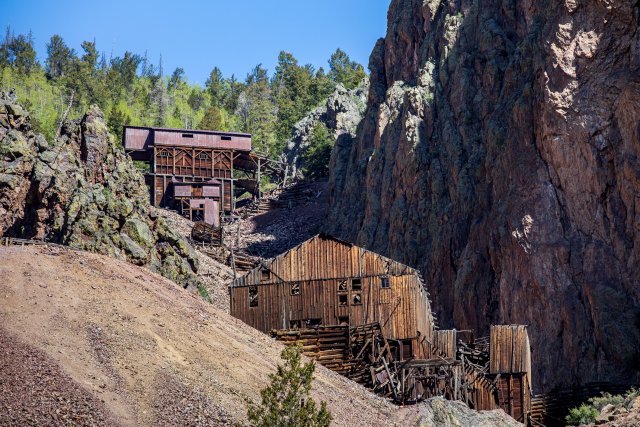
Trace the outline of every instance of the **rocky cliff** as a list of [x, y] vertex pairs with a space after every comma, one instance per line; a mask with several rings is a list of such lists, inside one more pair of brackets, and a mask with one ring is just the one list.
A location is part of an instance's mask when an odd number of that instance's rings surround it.
[[92, 107], [82, 119], [66, 123], [61, 130], [61, 136], [51, 143], [31, 131], [29, 114], [10, 95], [0, 94], [0, 236], [40, 239], [124, 259], [139, 265], [145, 265], [184, 286], [198, 286], [194, 272], [197, 268], [197, 258], [191, 246], [167, 225], [166, 221], [151, 212], [148, 194], [143, 177], [124, 153], [109, 137], [102, 113], [97, 107]]
[[290, 175], [296, 177], [303, 177], [301, 169], [304, 167], [303, 156], [309, 147], [311, 134], [316, 124], [323, 123], [335, 138], [349, 143], [354, 138], [357, 127], [361, 120], [366, 108], [368, 85], [368, 79], [364, 79], [359, 86], [351, 90], [346, 89], [342, 84], [338, 84], [335, 91], [328, 97], [325, 103], [312, 111], [295, 125], [293, 131], [293, 137], [287, 142], [284, 152], [284, 157], [290, 168]]
[[558, 2], [521, 0], [391, 0], [386, 38], [379, 40], [371, 54], [368, 105], [355, 140], [338, 144], [331, 157], [331, 208], [326, 227], [328, 231], [420, 268], [427, 280], [441, 327], [473, 328], [485, 333], [491, 323], [522, 323], [530, 325], [534, 365], [534, 383], [536, 391], [599, 380], [640, 381], [640, 36], [639, 25], [640, 3], [636, 0], [567, 0]]

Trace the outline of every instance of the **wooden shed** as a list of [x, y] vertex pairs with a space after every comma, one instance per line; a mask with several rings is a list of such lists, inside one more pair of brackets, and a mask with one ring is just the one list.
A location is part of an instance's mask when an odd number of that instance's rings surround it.
[[428, 356], [429, 346], [434, 336], [434, 321], [426, 288], [417, 270], [375, 253], [327, 235], [317, 235], [233, 281], [230, 287], [231, 314], [248, 324], [264, 332], [321, 326], [340, 325], [351, 327], [379, 322], [382, 333], [405, 359], [413, 357], [424, 358]]

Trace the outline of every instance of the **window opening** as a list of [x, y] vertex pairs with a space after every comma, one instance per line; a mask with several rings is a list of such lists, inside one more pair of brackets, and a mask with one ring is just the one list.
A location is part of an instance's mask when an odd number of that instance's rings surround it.
[[264, 282], [268, 282], [270, 279], [270, 271], [265, 269], [261, 270], [261, 281]]
[[360, 305], [362, 304], [362, 300], [361, 293], [357, 292], [354, 292], [352, 295], [352, 305]]
[[193, 134], [183, 133], [182, 136], [184, 138], [193, 138], [194, 136]]
[[380, 285], [382, 289], [386, 289], [390, 288], [389, 278], [386, 276], [382, 276], [381, 278]]
[[341, 280], [339, 283], [338, 287], [338, 291], [340, 292], [344, 292], [348, 291], [347, 285], [347, 281], [345, 280]]
[[252, 307], [257, 307], [258, 305], [258, 287], [256, 286], [250, 286], [249, 289], [249, 306]]
[[322, 323], [322, 319], [316, 318], [312, 319], [306, 319], [305, 322], [306, 327], [312, 328], [320, 326]]
[[360, 278], [355, 278], [357, 279], [351, 279], [351, 284], [352, 290], [361, 290], [362, 288], [362, 282]]
[[349, 316], [340, 316], [339, 315], [338, 320], [339, 325], [348, 325], [349, 323]]
[[338, 295], [339, 301], [339, 306], [346, 306], [348, 303], [348, 295], [346, 294], [340, 294]]
[[232, 137], [230, 136], [221, 136], [221, 140], [226, 141], [231, 141], [232, 139]]
[[292, 296], [297, 296], [301, 294], [301, 288], [300, 283], [296, 282], [291, 284], [291, 288], [290, 291]]

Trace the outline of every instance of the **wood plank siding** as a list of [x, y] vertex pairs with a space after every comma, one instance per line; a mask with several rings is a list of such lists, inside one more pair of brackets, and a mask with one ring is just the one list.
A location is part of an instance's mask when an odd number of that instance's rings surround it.
[[[393, 340], [432, 341], [434, 325], [427, 291], [417, 271], [405, 265], [364, 249], [328, 236], [318, 235], [242, 276], [234, 281], [230, 287], [231, 314], [265, 333], [272, 330], [321, 325], [341, 325], [355, 326], [379, 322], [386, 338]], [[413, 344], [414, 352], [423, 353], [422, 346]], [[421, 358], [427, 355], [415, 354]]]

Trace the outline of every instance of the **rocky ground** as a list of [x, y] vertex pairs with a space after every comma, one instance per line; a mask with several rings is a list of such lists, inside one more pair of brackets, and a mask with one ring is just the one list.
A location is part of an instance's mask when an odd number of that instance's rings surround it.
[[[261, 258], [272, 258], [308, 239], [321, 231], [321, 227], [326, 215], [328, 204], [327, 182], [315, 182], [305, 187], [305, 194], [289, 207], [288, 206], [277, 208], [265, 213], [243, 219], [229, 225], [225, 234], [225, 242], [227, 246], [237, 248], [253, 256]], [[241, 230], [238, 239], [238, 226]], [[281, 198], [286, 201], [286, 195]]]
[[[35, 425], [118, 425], [126, 426], [153, 425], [232, 425], [246, 422], [246, 403], [259, 399], [259, 390], [267, 385], [269, 373], [273, 372], [279, 360], [280, 344], [149, 270], [105, 256], [54, 247], [0, 247], [0, 326], [0, 386], [0, 425], [12, 426]], [[473, 426], [518, 425], [500, 411], [477, 413], [460, 405], [443, 402], [399, 408], [319, 365], [316, 372], [313, 397], [327, 401], [336, 426], [370, 425], [375, 426], [398, 425]]]
[[[218, 308], [227, 311], [229, 310], [229, 302], [228, 285], [233, 279], [233, 272], [232, 268], [218, 261], [196, 244], [193, 245], [198, 260], [199, 268], [196, 274], [198, 279], [204, 286], [208, 294], [213, 305]], [[191, 231], [194, 223], [181, 215], [175, 211], [152, 207], [151, 211], [156, 215], [163, 218], [171, 229], [185, 239], [189, 239], [191, 235]]]

